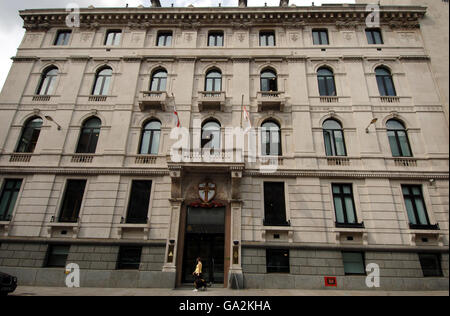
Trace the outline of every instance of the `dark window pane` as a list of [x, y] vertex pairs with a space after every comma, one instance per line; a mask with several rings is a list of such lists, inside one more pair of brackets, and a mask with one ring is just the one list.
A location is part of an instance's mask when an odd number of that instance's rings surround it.
[[313, 44], [316, 45], [328, 45], [329, 41], [328, 40], [328, 34], [327, 30], [313, 30]]
[[441, 258], [439, 254], [419, 254], [419, 258], [423, 273], [424, 277], [442, 277], [443, 275], [441, 264]]
[[171, 46], [172, 40], [172, 33], [170, 32], [162, 32], [158, 34], [157, 46]]
[[98, 118], [94, 117], [94, 118], [90, 119], [84, 123], [80, 136], [77, 148], [77, 153], [82, 153], [91, 154], [95, 153], [98, 142], [100, 131], [101, 122]]
[[429, 219], [426, 208], [421, 186], [409, 185], [403, 185], [402, 188], [405, 204], [410, 224], [426, 226], [430, 225]]
[[23, 130], [16, 152], [23, 153], [33, 153], [35, 149], [40, 133], [43, 122], [42, 118], [34, 118], [27, 122], [27, 123]]
[[334, 204], [336, 216], [336, 220], [338, 224], [358, 224], [357, 219], [353, 195], [352, 186], [349, 184], [333, 184], [332, 187]]
[[60, 222], [77, 222], [83, 199], [85, 189], [86, 185], [86, 180], [68, 180], [65, 192], [62, 206], [59, 219]]
[[219, 123], [212, 121], [204, 124], [202, 128], [201, 144], [202, 150], [203, 148], [208, 149], [212, 149], [213, 151], [218, 150], [220, 149], [221, 141], [220, 139], [221, 135], [221, 127]]
[[268, 47], [269, 46], [275, 46], [275, 33], [273, 32], [260, 32], [260, 46], [264, 46]]
[[107, 34], [105, 42], [106, 47], [107, 46], [117, 46], [120, 44], [121, 36], [122, 32], [119, 30], [111, 30], [113, 31], [108, 31]]
[[366, 274], [364, 262], [364, 254], [362, 253], [348, 252], [342, 252], [344, 267], [345, 274], [349, 275], [353, 275], [355, 274], [360, 275], [364, 275]]
[[65, 267], [66, 265], [67, 258], [70, 250], [70, 246], [69, 246], [50, 245], [48, 249], [46, 266], [49, 267]]
[[270, 121], [263, 124], [261, 130], [261, 147], [263, 156], [281, 156], [282, 154], [281, 148], [282, 144], [281, 143], [281, 134], [280, 127], [275, 123]]
[[264, 224], [267, 226], [277, 226], [281, 225], [283, 226], [287, 225], [286, 216], [285, 196], [285, 192], [284, 183], [266, 182], [264, 184], [264, 197], [265, 213], [265, 217]]
[[213, 32], [215, 33], [210, 33], [208, 39], [208, 46], [223, 46], [223, 40], [224, 36], [223, 33], [217, 32]]
[[63, 46], [68, 45], [71, 33], [71, 31], [67, 30], [63, 31], [59, 31], [57, 34], [54, 45], [57, 46]]
[[160, 136], [161, 124], [159, 121], [150, 121], [144, 128], [141, 143], [141, 147], [140, 154], [148, 154], [157, 155], [159, 151]]
[[138, 270], [140, 265], [142, 249], [142, 247], [121, 246], [119, 250], [119, 253], [117, 265], [117, 269], [134, 269]]
[[147, 223], [148, 212], [149, 208], [152, 181], [133, 181], [128, 210], [126, 222], [129, 223]]
[[266, 249], [266, 257], [267, 273], [290, 273], [290, 271], [289, 250], [270, 249]]
[[13, 212], [22, 183], [22, 179], [7, 179], [4, 184], [3, 189], [0, 196], [0, 221], [10, 221], [12, 216], [12, 212]]

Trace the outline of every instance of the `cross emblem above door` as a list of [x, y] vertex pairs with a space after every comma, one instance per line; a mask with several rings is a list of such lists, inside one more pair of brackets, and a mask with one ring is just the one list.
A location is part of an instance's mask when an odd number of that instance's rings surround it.
[[202, 202], [207, 203], [211, 202], [214, 198], [216, 194], [216, 185], [213, 183], [206, 182], [204, 183], [199, 184], [199, 195]]

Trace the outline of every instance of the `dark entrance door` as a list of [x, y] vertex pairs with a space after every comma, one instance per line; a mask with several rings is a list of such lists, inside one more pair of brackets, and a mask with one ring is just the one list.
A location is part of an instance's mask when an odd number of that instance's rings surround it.
[[192, 274], [195, 269], [197, 257], [201, 257], [203, 265], [203, 278], [208, 282], [216, 284], [224, 284], [224, 278], [225, 228], [225, 208], [213, 208], [209, 209], [201, 208], [187, 208], [186, 232], [183, 261], [182, 283], [192, 283], [194, 280]]

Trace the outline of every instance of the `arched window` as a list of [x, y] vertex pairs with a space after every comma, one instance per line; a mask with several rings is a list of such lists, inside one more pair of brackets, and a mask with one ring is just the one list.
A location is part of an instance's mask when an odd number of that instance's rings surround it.
[[326, 68], [320, 68], [317, 73], [319, 89], [319, 92], [320, 96], [335, 96], [337, 95], [335, 83], [334, 74], [330, 69]]
[[108, 67], [105, 67], [98, 71], [96, 75], [95, 82], [92, 93], [92, 95], [107, 95], [109, 92], [109, 88], [112, 76], [112, 69]]
[[205, 87], [205, 91], [211, 91], [218, 92], [222, 91], [222, 75], [220, 71], [216, 70], [210, 70], [206, 75]]
[[383, 96], [396, 96], [396, 92], [391, 73], [387, 68], [383, 67], [378, 67], [376, 70], [376, 78], [380, 95]]
[[202, 149], [211, 149], [212, 151], [219, 150], [220, 150], [221, 139], [221, 125], [216, 121], [211, 120], [203, 124], [202, 128], [201, 145]]
[[76, 153], [80, 153], [93, 154], [95, 153], [100, 133], [101, 125], [101, 121], [97, 117], [93, 117], [84, 122], [82, 127]]
[[53, 94], [58, 74], [59, 73], [58, 68], [54, 67], [50, 67], [45, 70], [42, 75], [41, 78], [36, 94], [39, 95], [49, 95]]
[[39, 117], [35, 117], [28, 120], [23, 128], [19, 143], [16, 152], [21, 153], [33, 153], [35, 149], [40, 133], [42, 124], [43, 124], [43, 120]]
[[323, 131], [325, 147], [327, 156], [346, 156], [346, 151], [344, 135], [343, 130], [341, 125], [338, 121], [331, 119], [327, 119], [323, 124]]
[[412, 154], [407, 133], [407, 132], [404, 126], [400, 121], [394, 119], [390, 119], [386, 124], [389, 141], [393, 157], [412, 157]]
[[265, 70], [261, 72], [261, 91], [278, 91], [277, 80], [277, 73], [271, 70]]
[[267, 121], [262, 124], [261, 131], [262, 155], [265, 156], [282, 156], [281, 137], [281, 131], [280, 127], [276, 122], [272, 121]]
[[151, 155], [157, 155], [159, 151], [159, 147], [161, 131], [161, 123], [157, 120], [151, 120], [145, 124], [142, 133], [140, 150], [140, 154], [146, 155], [150, 154]]
[[166, 91], [167, 81], [167, 72], [163, 69], [161, 69], [154, 72], [151, 79], [150, 91]]

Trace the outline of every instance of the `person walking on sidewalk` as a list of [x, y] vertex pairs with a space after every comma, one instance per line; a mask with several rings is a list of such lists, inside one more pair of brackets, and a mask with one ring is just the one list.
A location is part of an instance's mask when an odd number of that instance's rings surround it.
[[206, 290], [206, 282], [202, 277], [202, 262], [200, 257], [198, 257], [196, 261], [196, 268], [193, 274], [195, 279], [194, 283], [195, 289], [192, 291], [197, 292], [198, 292], [199, 289], [202, 288], [205, 290]]

